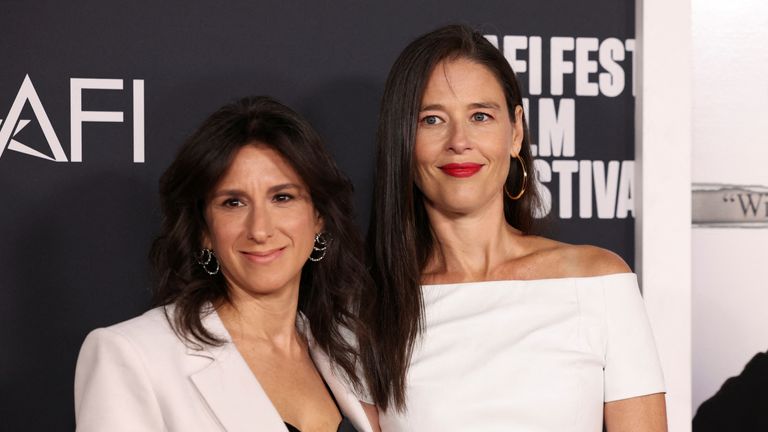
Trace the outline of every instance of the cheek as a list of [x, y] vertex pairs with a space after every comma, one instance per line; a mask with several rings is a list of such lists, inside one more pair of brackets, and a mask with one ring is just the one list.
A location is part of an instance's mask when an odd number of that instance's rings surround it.
[[420, 144], [419, 140], [417, 139], [415, 144], [413, 153], [414, 173], [414, 181], [417, 187], [422, 188], [422, 185], [429, 168], [433, 163], [434, 155], [429, 150], [429, 146], [423, 143]]
[[514, 151], [513, 138], [511, 135], [511, 127], [490, 133], [481, 141], [483, 148], [483, 152], [491, 161], [495, 161], [499, 168], [505, 168], [509, 166], [509, 160]]
[[315, 213], [314, 209], [311, 208], [304, 211], [290, 214], [286, 214], [279, 216], [284, 230], [292, 237], [294, 242], [300, 247], [314, 244], [314, 238], [316, 233], [320, 231], [322, 227]]
[[501, 156], [504, 158], [503, 161], [500, 165], [501, 169], [501, 173], [500, 177], [503, 177], [504, 181], [506, 181], [506, 178], [509, 176], [511, 167], [511, 160], [509, 155], [507, 154]]
[[[509, 155], [513, 153], [516, 153], [520, 150], [515, 148], [516, 147], [515, 143], [517, 134], [514, 128], [514, 125], [510, 123], [507, 128], [507, 130], [504, 135], [505, 139], [505, 143], [507, 150], [507, 154]], [[519, 136], [522, 137], [522, 135]]]
[[431, 163], [438, 156], [441, 148], [440, 143], [439, 132], [434, 130], [428, 130], [419, 128], [416, 133], [413, 150], [413, 155], [414, 161], [417, 165]]
[[207, 237], [210, 244], [214, 249], [222, 249], [233, 242], [242, 231], [245, 224], [245, 214], [233, 212], [224, 212], [212, 210], [208, 210], [205, 214], [205, 219], [207, 227]]
[[237, 222], [235, 221], [230, 221], [222, 220], [222, 218], [216, 218], [208, 223], [209, 229], [209, 240], [214, 250], [224, 248], [229, 244], [233, 242], [237, 234], [236, 226]]

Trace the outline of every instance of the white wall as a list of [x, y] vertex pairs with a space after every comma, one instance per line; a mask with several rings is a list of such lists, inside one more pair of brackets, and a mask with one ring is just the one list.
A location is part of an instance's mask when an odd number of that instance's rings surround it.
[[[768, 186], [768, 37], [768, 2], [757, 0], [692, 0], [693, 56], [693, 120], [692, 178], [695, 183], [718, 183]], [[768, 349], [768, 286], [765, 270], [768, 262], [768, 229], [708, 228], [694, 228], [692, 232], [693, 332], [692, 359], [693, 384], [692, 405], [694, 412], [702, 402], [713, 395], [728, 377], [738, 375], [752, 355]]]
[[691, 215], [691, 119], [692, 109], [691, 16], [690, 1], [637, 0], [638, 77], [639, 87], [636, 103], [636, 161], [638, 215], [636, 223], [637, 264], [647, 310], [654, 331], [667, 385], [667, 405], [669, 430], [676, 432], [690, 431], [691, 427]]
[[693, 157], [692, 174], [694, 183], [719, 182], [727, 181], [738, 184], [768, 184], [768, 69], [768, 2], [761, 0], [692, 0], [694, 105], [693, 110]]

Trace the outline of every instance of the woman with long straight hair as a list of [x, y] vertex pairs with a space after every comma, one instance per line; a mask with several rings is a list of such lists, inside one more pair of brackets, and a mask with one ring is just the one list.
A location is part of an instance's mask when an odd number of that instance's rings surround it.
[[382, 430], [479, 431], [603, 431], [666, 431], [664, 386], [653, 339], [634, 274], [617, 255], [597, 247], [570, 245], [531, 234], [540, 202], [520, 90], [515, 75], [503, 55], [480, 34], [464, 26], [446, 26], [417, 38], [401, 53], [389, 74], [379, 116], [375, 194], [368, 240], [370, 266], [376, 290], [363, 297], [363, 314], [372, 327], [373, 345], [361, 347], [368, 392], [360, 395], [371, 418], [377, 416]]

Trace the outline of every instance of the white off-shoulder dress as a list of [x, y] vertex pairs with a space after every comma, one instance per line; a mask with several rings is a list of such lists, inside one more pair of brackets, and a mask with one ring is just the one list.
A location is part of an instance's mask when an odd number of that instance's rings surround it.
[[540, 431], [601, 432], [604, 403], [664, 391], [664, 385], [654, 341], [634, 273], [591, 277], [517, 281], [495, 281], [423, 286], [425, 313], [425, 330], [416, 344], [407, 378], [407, 410], [379, 412], [382, 431]]

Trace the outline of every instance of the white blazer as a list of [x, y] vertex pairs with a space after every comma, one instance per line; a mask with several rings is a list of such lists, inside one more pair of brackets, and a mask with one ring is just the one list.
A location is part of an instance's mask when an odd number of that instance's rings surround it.
[[[105, 328], [96, 329], [87, 336], [80, 351], [75, 374], [75, 411], [78, 432], [168, 431], [286, 432], [284, 422], [233, 343], [215, 310], [203, 319], [204, 328], [227, 342], [219, 347], [190, 347], [179, 339], [168, 323], [162, 308], [155, 308], [136, 318]], [[371, 432], [371, 427], [358, 399], [334, 373], [325, 352], [315, 347], [307, 326], [306, 332], [311, 355], [318, 370], [329, 386], [341, 410], [360, 432]]]

